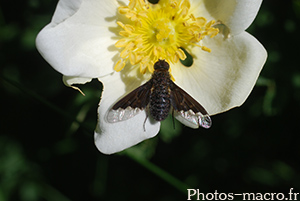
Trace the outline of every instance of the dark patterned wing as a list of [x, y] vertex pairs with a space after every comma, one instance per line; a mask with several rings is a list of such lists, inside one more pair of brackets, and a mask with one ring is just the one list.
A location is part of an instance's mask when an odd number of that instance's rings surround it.
[[150, 99], [150, 95], [152, 86], [152, 80], [149, 80], [149, 81], [134, 90], [128, 94], [116, 103], [111, 109], [108, 113], [107, 118], [108, 122], [112, 123], [122, 121], [131, 118], [136, 115], [141, 111], [144, 110], [149, 103]]
[[173, 82], [172, 83], [170, 87], [171, 93], [170, 92], [171, 99], [171, 103], [172, 105], [175, 118], [179, 120], [183, 124], [192, 128], [197, 128], [200, 126], [206, 128], [210, 128], [212, 123], [211, 119], [206, 111], [203, 106], [198, 103], [198, 102], [182, 89]]

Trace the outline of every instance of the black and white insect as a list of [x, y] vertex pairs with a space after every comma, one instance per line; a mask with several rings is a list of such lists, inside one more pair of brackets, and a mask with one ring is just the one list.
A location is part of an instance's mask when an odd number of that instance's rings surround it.
[[150, 80], [141, 86], [137, 88], [116, 103], [109, 111], [107, 117], [108, 122], [112, 123], [126, 120], [136, 115], [140, 112], [144, 110], [156, 121], [161, 121], [165, 120], [170, 112], [171, 111], [173, 116], [182, 123], [192, 128], [197, 128], [200, 126], [206, 128], [210, 128], [212, 122], [206, 110], [198, 102], [182, 89], [173, 82], [169, 73], [169, 64], [164, 60], [158, 60], [154, 65], [154, 71]]

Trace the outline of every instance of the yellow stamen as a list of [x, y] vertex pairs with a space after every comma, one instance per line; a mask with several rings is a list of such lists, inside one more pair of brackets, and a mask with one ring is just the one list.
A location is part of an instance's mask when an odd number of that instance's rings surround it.
[[125, 66], [126, 63], [124, 61], [120, 60], [119, 60], [116, 65], [115, 64], [114, 70], [118, 72], [122, 70]]
[[185, 60], [186, 58], [186, 56], [183, 50], [179, 48], [179, 49], [176, 50], [176, 54], [178, 55], [181, 60]]
[[124, 38], [120, 40], [115, 43], [115, 46], [119, 48], [121, 47], [125, 47], [128, 43], [128, 42], [126, 38]]
[[204, 46], [202, 46], [202, 50], [209, 52], [211, 52], [211, 49]]
[[203, 38], [207, 36], [212, 37], [216, 36], [219, 30], [213, 27], [215, 21], [213, 20], [208, 22], [204, 17], [196, 17], [190, 10], [191, 6], [189, 0], [161, 0], [156, 4], [151, 4], [145, 0], [130, 0], [129, 5], [127, 6], [122, 6], [118, 8], [119, 13], [123, 15], [131, 21], [129, 24], [125, 24], [119, 21], [117, 23], [122, 29], [119, 33], [122, 38], [114, 44], [118, 48], [123, 48], [120, 54], [121, 59], [116, 63], [115, 70], [119, 71], [123, 69], [126, 63], [130, 62], [133, 65], [139, 65], [140, 73], [153, 72], [153, 64], [159, 59], [164, 59], [170, 63], [177, 63], [179, 59], [183, 60], [186, 59], [186, 55], [181, 48], [183, 48], [188, 51], [192, 48], [199, 46], [203, 51], [211, 52], [211, 49], [202, 45]]

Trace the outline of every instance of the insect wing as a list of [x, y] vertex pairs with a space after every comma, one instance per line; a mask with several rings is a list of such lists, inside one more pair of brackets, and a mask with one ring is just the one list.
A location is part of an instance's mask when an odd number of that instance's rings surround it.
[[173, 114], [175, 118], [185, 125], [190, 127], [193, 128], [197, 128], [200, 126], [204, 128], [210, 128], [212, 123], [211, 119], [208, 114], [204, 107], [199, 104], [198, 102], [182, 89], [174, 83], [172, 82], [171, 86], [170, 87], [171, 91], [170, 96], [171, 94], [171, 103], [174, 110], [174, 114]]
[[113, 123], [126, 120], [133, 117], [139, 113], [141, 111], [145, 109], [149, 102], [152, 84], [151, 80], [139, 87], [134, 90], [127, 95], [116, 103], [111, 109], [108, 113], [107, 118], [108, 122]]

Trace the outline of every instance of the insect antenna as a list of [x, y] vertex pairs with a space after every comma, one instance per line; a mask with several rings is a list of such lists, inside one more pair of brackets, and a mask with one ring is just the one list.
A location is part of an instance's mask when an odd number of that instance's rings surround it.
[[146, 112], [146, 117], [144, 121], [143, 126], [144, 132], [146, 132], [145, 125], [146, 121], [148, 118], [148, 112]]

